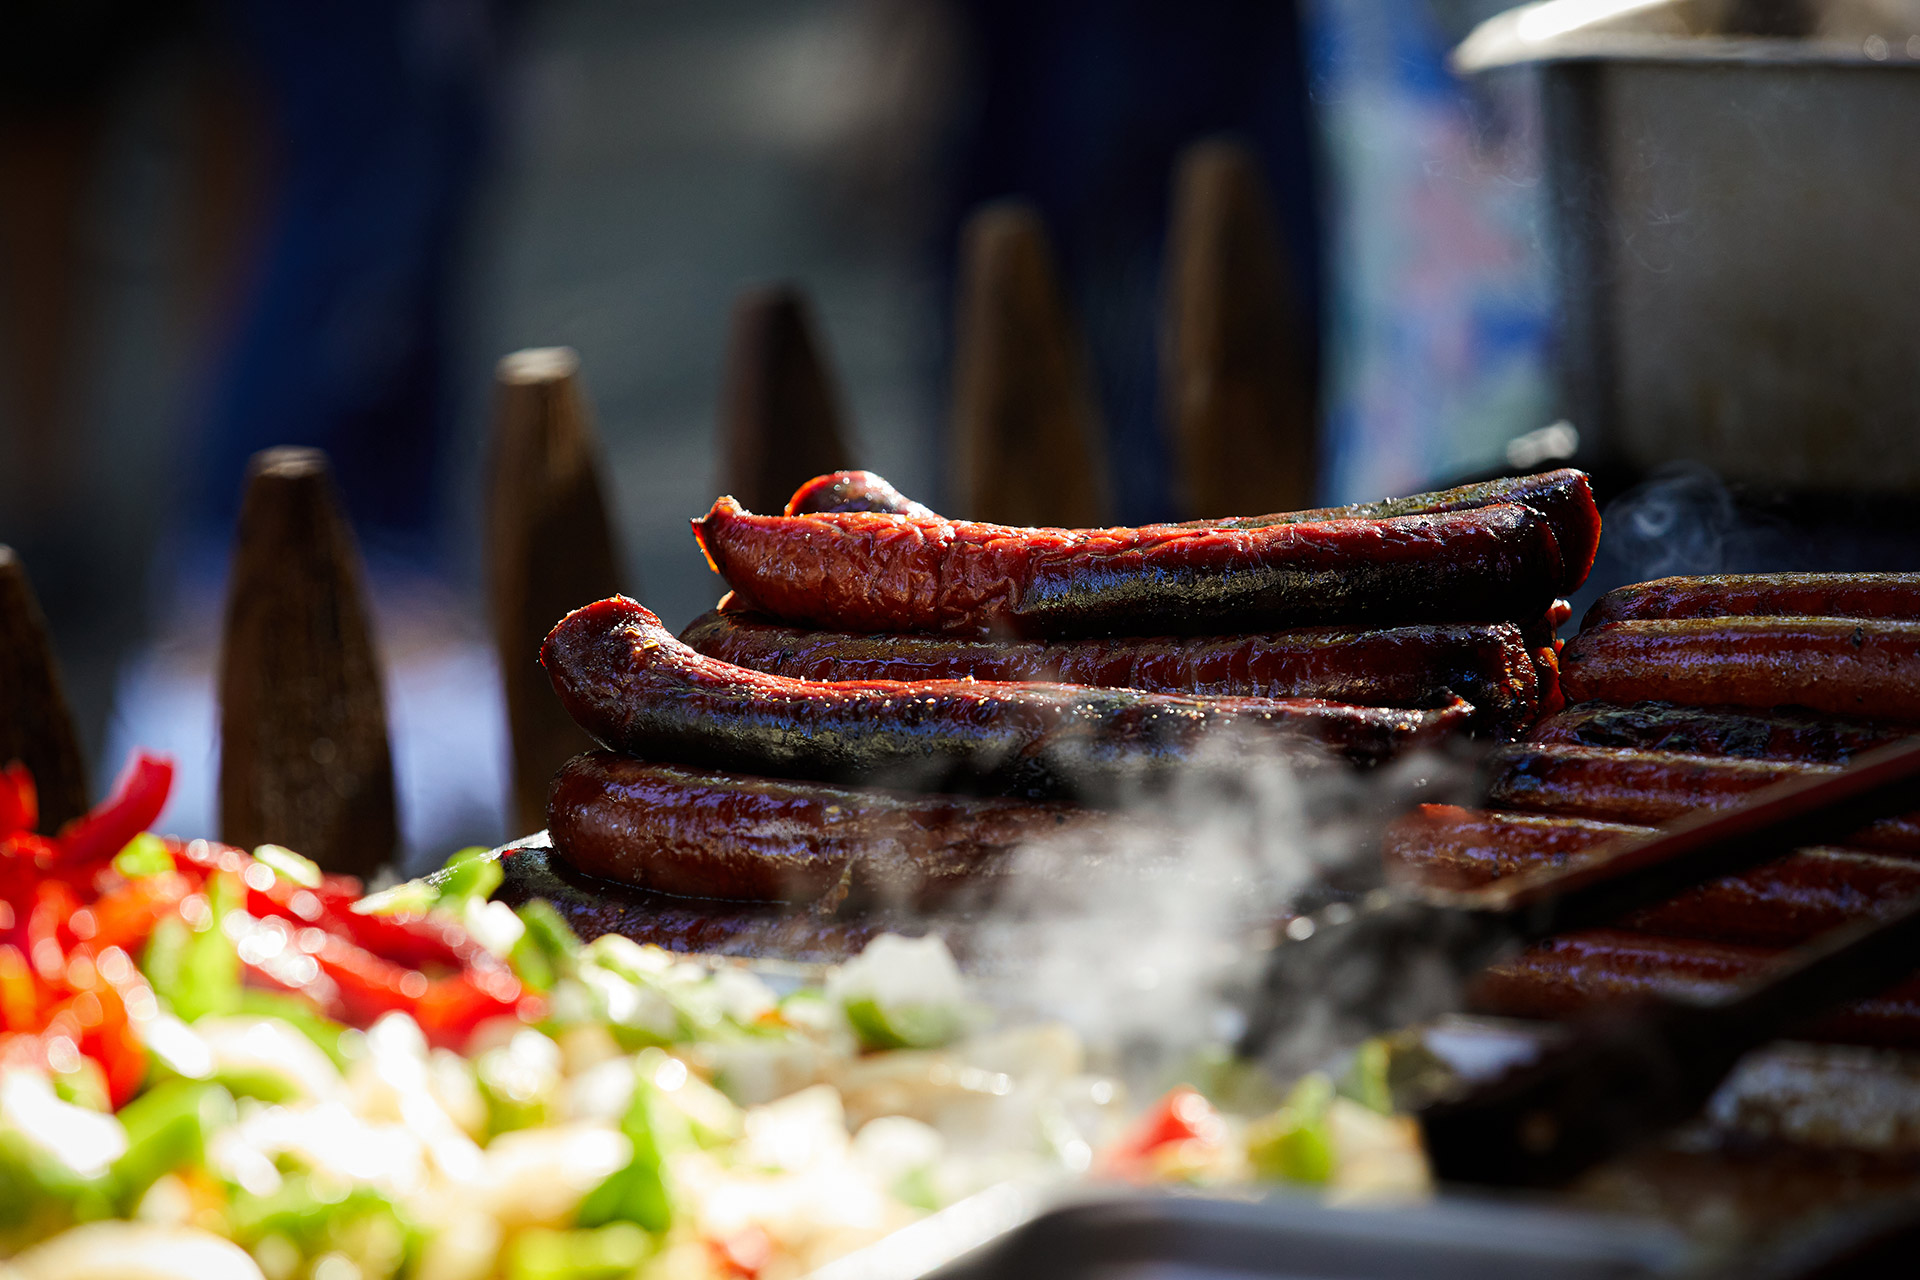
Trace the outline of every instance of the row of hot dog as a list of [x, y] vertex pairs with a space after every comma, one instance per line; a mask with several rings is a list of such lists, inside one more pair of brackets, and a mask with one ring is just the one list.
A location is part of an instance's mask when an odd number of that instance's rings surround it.
[[[1485, 810], [1427, 805], [1394, 825], [1384, 840], [1389, 866], [1427, 884], [1465, 888], [1562, 862], [1578, 853], [1700, 809], [1723, 810], [1786, 776], [1837, 770], [1862, 751], [1913, 734], [1920, 714], [1920, 575], [1767, 575], [1665, 580], [1621, 589], [1599, 600], [1563, 653], [1563, 685], [1573, 704], [1491, 758]], [[1806, 849], [1778, 862], [1705, 885], [1620, 922], [1620, 927], [1558, 938], [1492, 970], [1481, 984], [1480, 999], [1489, 1010], [1522, 1014], [1560, 1014], [1607, 999], [1655, 993], [1696, 995], [1727, 991], [1791, 945], [1920, 893], [1920, 812], [1855, 830], [1831, 847]], [[1853, 1007], [1817, 1029], [1817, 1034], [1876, 1043], [1920, 1044], [1920, 983]]]
[[1215, 759], [1230, 740], [1237, 763], [1266, 752], [1311, 769], [1334, 757], [1364, 764], [1468, 727], [1509, 736], [1557, 703], [1551, 631], [1564, 614], [1554, 596], [1585, 578], [1600, 526], [1585, 476], [1564, 471], [1352, 508], [1130, 529], [1021, 529], [942, 519], [865, 473], [843, 473], [805, 485], [782, 516], [752, 516], [723, 498], [695, 530], [733, 594], [677, 641], [638, 603], [612, 598], [576, 610], [549, 637], [542, 655], [563, 705], [609, 751], [577, 759], [557, 778], [548, 820], [557, 851], [577, 869], [651, 890], [718, 899], [925, 907], [993, 883], [1012, 851], [1042, 832], [1075, 835], [1076, 864], [1095, 859], [1119, 827], [1151, 821], [1113, 809]]

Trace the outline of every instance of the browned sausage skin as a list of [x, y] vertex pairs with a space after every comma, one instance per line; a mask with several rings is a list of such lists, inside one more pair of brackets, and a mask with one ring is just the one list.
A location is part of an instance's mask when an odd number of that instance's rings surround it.
[[[1790, 946], [1831, 928], [1850, 923], [1920, 892], [1920, 860], [1825, 848], [1802, 850], [1770, 864], [1718, 880], [1622, 919], [1623, 926], [1649, 933], [1768, 946]], [[1426, 805], [1394, 822], [1383, 836], [1383, 853], [1392, 876], [1445, 890], [1477, 888], [1508, 876], [1558, 867], [1613, 840], [1651, 835], [1653, 828], [1583, 819]]]
[[1782, 573], [1672, 577], [1629, 585], [1606, 593], [1591, 607], [1581, 623], [1584, 630], [1616, 621], [1746, 616], [1819, 616], [1895, 620], [1920, 620], [1920, 573]]
[[1539, 707], [1538, 677], [1517, 628], [1511, 624], [1432, 624], [1373, 630], [1326, 627], [1253, 635], [1210, 637], [1135, 637], [1048, 642], [967, 640], [935, 636], [815, 631], [787, 626], [750, 613], [717, 610], [697, 619], [680, 635], [684, 643], [708, 656], [770, 674], [820, 681], [970, 679], [992, 681], [1050, 681], [1155, 692], [1237, 696], [1325, 698], [1359, 705], [1416, 707], [1440, 705], [1459, 695], [1474, 705], [1481, 724], [1497, 732], [1511, 731], [1536, 717]]
[[1920, 723], [1920, 623], [1802, 617], [1729, 617], [1705, 619], [1612, 622], [1583, 632], [1568, 643], [1561, 656], [1561, 681], [1570, 702], [1659, 700], [1689, 705], [1726, 705], [1766, 708], [1796, 706], [1827, 713]]
[[764, 778], [723, 771], [650, 763], [605, 751], [576, 756], [554, 778], [548, 826], [556, 850], [573, 867], [590, 875], [656, 892], [721, 900], [804, 902], [851, 911], [882, 907], [928, 908], [962, 894], [989, 895], [995, 882], [1013, 871], [1015, 853], [1047, 845], [1066, 863], [1081, 863], [1139, 826], [1124, 819], [1056, 803], [911, 794]]
[[1528, 742], [1618, 748], [1821, 763], [1845, 764], [1856, 754], [1910, 735], [1914, 727], [1886, 722], [1818, 714], [1786, 708], [1770, 710], [1722, 707], [1690, 707], [1656, 701], [1622, 705], [1594, 702], [1567, 709], [1538, 723], [1527, 735]]
[[1240, 751], [1298, 760], [1326, 759], [1329, 750], [1363, 763], [1461, 729], [1472, 710], [1462, 701], [1432, 711], [1361, 707], [1308, 699], [1208, 698], [1078, 686], [951, 681], [816, 682], [769, 675], [702, 656], [675, 639], [652, 613], [633, 601], [617, 596], [583, 607], [557, 624], [541, 655], [559, 698], [575, 721], [606, 746], [637, 756], [769, 776], [1056, 798], [1069, 794], [1123, 800], [1125, 791], [1187, 771], [1229, 738]]
[[1547, 519], [1518, 503], [1373, 520], [1345, 519], [1239, 528], [1162, 526], [1093, 530], [1033, 529], [869, 512], [840, 512], [794, 517], [754, 515], [724, 497], [693, 527], [708, 559], [742, 601], [786, 622], [843, 631], [915, 631], [963, 637], [1061, 638], [1118, 634], [1216, 634], [1346, 622], [1478, 621], [1541, 616], [1556, 594], [1564, 566]]
[[[1809, 772], [1836, 773], [1840, 766], [1786, 761], [1767, 761], [1628, 750], [1521, 743], [1495, 749], [1488, 758], [1488, 798], [1497, 807], [1654, 826], [1697, 809], [1723, 810], [1739, 806], [1754, 790]], [[1920, 817], [1908, 815], [1875, 823], [1846, 838], [1845, 845], [1882, 852], [1920, 854]]]
[[[1471, 1001], [1480, 1011], [1522, 1017], [1564, 1018], [1597, 1006], [1654, 998], [1701, 1001], [1725, 999], [1783, 954], [1775, 949], [1649, 935], [1621, 930], [1591, 930], [1555, 937], [1487, 970], [1475, 983]], [[1847, 1006], [1796, 1034], [1820, 1040], [1898, 1047], [1920, 1047], [1920, 980], [1908, 980], [1875, 997]]]

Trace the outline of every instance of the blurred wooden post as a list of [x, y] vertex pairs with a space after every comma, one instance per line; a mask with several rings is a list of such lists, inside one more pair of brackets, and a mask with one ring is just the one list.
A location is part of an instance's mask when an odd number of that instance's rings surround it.
[[539, 648], [554, 624], [570, 610], [620, 591], [619, 563], [602, 485], [590, 409], [580, 385], [578, 356], [568, 348], [520, 350], [503, 358], [497, 368], [497, 403], [488, 509], [488, 546], [492, 621], [508, 717], [512, 756], [509, 812], [518, 834], [544, 828], [547, 794], [553, 775], [568, 758], [596, 744], [567, 717], [538, 661]]
[[221, 743], [220, 816], [222, 839], [247, 849], [271, 841], [305, 854], [330, 871], [368, 877], [394, 856], [397, 840], [395, 792], [379, 663], [370, 629], [357, 546], [337, 503], [326, 457], [314, 449], [278, 448], [257, 453], [250, 464], [233, 557], [220, 676]]
[[20, 560], [11, 548], [0, 544], [0, 768], [17, 759], [31, 771], [38, 793], [41, 832], [50, 834], [87, 809], [86, 772], [71, 711], [67, 701], [43, 615]]
[[751, 511], [778, 514], [800, 484], [818, 475], [853, 467], [839, 391], [822, 352], [810, 306], [804, 294], [792, 286], [776, 285], [743, 292], [733, 308], [721, 411], [721, 492], [731, 494]]
[[1297, 293], [1278, 237], [1272, 206], [1255, 156], [1240, 143], [1212, 138], [1187, 147], [1178, 167], [1172, 214], [1163, 325], [1163, 385], [1187, 516], [1197, 518], [1255, 514], [1310, 507], [1316, 495], [1317, 455], [1314, 371], [1309, 367]]
[[1091, 527], [1109, 522], [1104, 433], [1082, 341], [1062, 297], [1049, 244], [1038, 214], [1026, 203], [1008, 199], [976, 209], [963, 229], [954, 372], [954, 448], [958, 503], [952, 515], [1004, 524]]

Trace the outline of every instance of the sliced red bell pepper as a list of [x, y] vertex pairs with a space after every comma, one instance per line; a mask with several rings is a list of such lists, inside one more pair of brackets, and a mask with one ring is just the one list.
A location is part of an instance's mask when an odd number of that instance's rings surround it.
[[1171, 1090], [1133, 1124], [1105, 1154], [1104, 1163], [1109, 1173], [1124, 1176], [1139, 1175], [1148, 1169], [1156, 1152], [1171, 1145], [1188, 1142], [1217, 1145], [1225, 1139], [1225, 1124], [1219, 1114], [1203, 1095], [1189, 1086], [1180, 1085]]
[[32, 831], [38, 824], [37, 790], [30, 773], [22, 763], [16, 760], [9, 763], [0, 772], [0, 837], [20, 831]]
[[94, 923], [94, 932], [86, 942], [95, 952], [115, 947], [135, 951], [151, 932], [156, 923], [193, 890], [193, 884], [183, 875], [174, 872], [147, 876], [125, 883], [96, 900], [90, 908]]
[[90, 868], [113, 859], [128, 843], [155, 823], [165, 806], [175, 772], [171, 759], [139, 751], [116, 787], [114, 795], [87, 814], [65, 825], [59, 835], [61, 866]]
[[16, 1033], [35, 1033], [43, 1026], [42, 1010], [44, 1002], [41, 985], [19, 948], [9, 945], [0, 945], [0, 1030]]

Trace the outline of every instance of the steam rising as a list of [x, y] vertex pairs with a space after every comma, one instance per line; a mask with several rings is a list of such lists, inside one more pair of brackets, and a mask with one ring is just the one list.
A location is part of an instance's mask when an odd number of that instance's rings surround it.
[[1648, 480], [1609, 504], [1604, 514], [1608, 579], [1624, 583], [1678, 575], [1695, 575], [1786, 568], [1794, 547], [1786, 526], [1739, 508], [1733, 495], [1710, 468], [1692, 461], [1665, 465]]
[[[1073, 1024], [1106, 1063], [1140, 1089], [1157, 1090], [1200, 1046], [1231, 1044], [1244, 1026], [1244, 1007], [1276, 933], [1301, 906], [1357, 894], [1379, 883], [1377, 833], [1381, 824], [1417, 801], [1461, 800], [1471, 784], [1471, 763], [1459, 755], [1427, 751], [1367, 772], [1289, 764], [1225, 737], [1209, 744], [1209, 758], [1164, 793], [1141, 799], [1133, 811], [1150, 822], [1118, 848], [1099, 850], [1098, 874], [1061, 876], [1060, 866], [1094, 854], [1052, 842], [1022, 850], [1010, 891], [976, 938], [984, 993], [1006, 1007], [1032, 1010]], [[1286, 1033], [1278, 1057], [1309, 1066], [1341, 1046], [1342, 999], [1357, 999], [1373, 982], [1342, 982]], [[1165, 831], [1177, 832], [1178, 847], [1170, 858]]]

